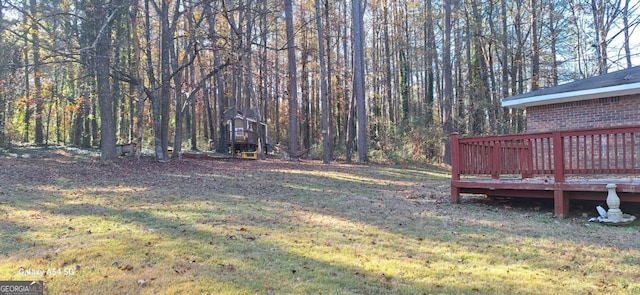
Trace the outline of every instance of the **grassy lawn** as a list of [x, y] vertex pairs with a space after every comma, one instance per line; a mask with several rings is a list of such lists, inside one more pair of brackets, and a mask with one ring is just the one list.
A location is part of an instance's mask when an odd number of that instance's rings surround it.
[[[544, 203], [539, 208], [485, 202], [478, 198], [463, 198], [463, 204], [449, 204], [448, 171], [432, 167], [408, 167], [369, 165], [322, 164], [318, 162], [181, 160], [163, 164], [147, 160], [126, 159], [111, 163], [104, 163], [61, 150], [53, 150], [45, 154], [25, 158], [0, 155], [0, 280], [44, 280], [49, 294], [605, 294], [640, 294], [640, 226], [610, 227], [589, 223], [579, 214], [563, 219], [554, 218]], [[595, 216], [595, 208], [584, 208], [585, 212]]]

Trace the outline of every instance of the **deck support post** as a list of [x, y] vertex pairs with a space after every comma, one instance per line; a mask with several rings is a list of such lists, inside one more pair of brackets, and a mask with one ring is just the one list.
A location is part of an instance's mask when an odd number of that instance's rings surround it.
[[451, 154], [451, 171], [452, 179], [450, 187], [451, 187], [451, 199], [452, 203], [459, 203], [460, 199], [460, 189], [454, 185], [454, 182], [460, 180], [460, 158], [459, 137], [458, 133], [455, 132], [450, 134]]
[[455, 204], [458, 204], [460, 201], [460, 189], [452, 184], [451, 185], [451, 202]]
[[557, 189], [555, 190], [554, 191], [554, 213], [555, 215], [560, 217], [564, 217], [568, 216], [569, 208], [569, 199], [567, 195], [562, 189]]

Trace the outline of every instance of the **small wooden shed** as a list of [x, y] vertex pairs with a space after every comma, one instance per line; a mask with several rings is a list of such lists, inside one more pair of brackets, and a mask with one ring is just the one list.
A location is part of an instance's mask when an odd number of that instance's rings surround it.
[[231, 151], [246, 152], [254, 152], [258, 151], [258, 147], [262, 147], [262, 151], [266, 151], [269, 143], [268, 140], [268, 131], [267, 124], [263, 122], [259, 122], [259, 117], [257, 111], [251, 109], [245, 110], [241, 110], [234, 108], [232, 108], [225, 111], [223, 115], [224, 122], [227, 133], [227, 145]]

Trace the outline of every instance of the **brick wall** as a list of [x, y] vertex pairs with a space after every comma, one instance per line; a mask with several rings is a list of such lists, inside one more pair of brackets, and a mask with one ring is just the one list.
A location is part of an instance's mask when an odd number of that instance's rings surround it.
[[543, 132], [561, 130], [581, 129], [636, 125], [640, 124], [640, 94], [630, 96], [614, 97], [538, 106], [528, 107], [526, 111], [527, 115], [527, 132]]

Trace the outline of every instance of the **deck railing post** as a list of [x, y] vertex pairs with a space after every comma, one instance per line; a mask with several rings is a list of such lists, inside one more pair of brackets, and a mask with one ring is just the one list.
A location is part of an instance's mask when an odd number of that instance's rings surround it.
[[529, 178], [533, 176], [533, 149], [531, 145], [531, 140], [528, 139], [524, 141], [520, 156], [522, 160], [520, 168], [522, 178]]
[[456, 131], [450, 135], [451, 151], [451, 159], [452, 179], [457, 180], [461, 179], [460, 178], [460, 154], [459, 139], [459, 135]]
[[490, 163], [491, 175], [492, 179], [496, 180], [500, 178], [501, 171], [502, 165], [502, 145], [500, 141], [494, 141], [492, 145], [491, 144], [492, 151]]
[[460, 190], [455, 184], [456, 181], [460, 180], [460, 156], [459, 137], [458, 133], [455, 132], [450, 135], [451, 153], [451, 171], [452, 177], [451, 186], [451, 193], [452, 203], [459, 203], [460, 195]]
[[553, 161], [554, 165], [553, 169], [554, 173], [554, 179], [556, 183], [560, 183], [565, 181], [564, 152], [564, 143], [561, 132], [557, 131], [553, 133]]

